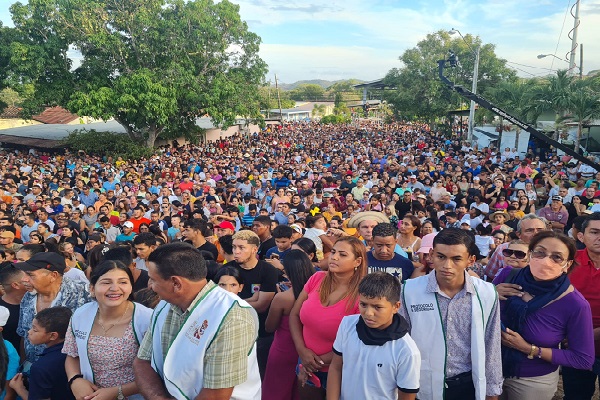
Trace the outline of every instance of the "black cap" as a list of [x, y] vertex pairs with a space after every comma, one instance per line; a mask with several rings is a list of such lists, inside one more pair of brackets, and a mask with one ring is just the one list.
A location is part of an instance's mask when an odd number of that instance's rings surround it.
[[61, 274], [63, 274], [66, 268], [65, 259], [60, 255], [56, 253], [52, 252], [43, 252], [33, 255], [29, 260], [22, 262], [16, 263], [15, 267], [20, 269], [24, 271], [33, 271], [41, 269], [58, 272]]

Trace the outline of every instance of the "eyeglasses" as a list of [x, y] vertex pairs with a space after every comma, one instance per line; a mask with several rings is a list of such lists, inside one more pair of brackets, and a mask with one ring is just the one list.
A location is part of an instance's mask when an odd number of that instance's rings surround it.
[[526, 252], [518, 250], [504, 249], [502, 252], [503, 256], [508, 257], [514, 257], [521, 260], [526, 258], [527, 254]]
[[562, 255], [558, 254], [549, 254], [541, 250], [533, 250], [531, 253], [531, 257], [537, 259], [543, 259], [547, 257], [553, 262], [557, 264], [561, 264], [561, 265], [565, 262], [565, 258]]

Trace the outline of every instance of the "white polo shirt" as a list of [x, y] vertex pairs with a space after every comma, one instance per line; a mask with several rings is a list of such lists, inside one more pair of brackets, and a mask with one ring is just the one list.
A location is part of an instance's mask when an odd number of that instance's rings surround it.
[[335, 353], [342, 356], [344, 360], [342, 371], [341, 395], [340, 400], [367, 399], [385, 399], [396, 400], [398, 396], [398, 389], [414, 393], [419, 387], [421, 358], [420, 353], [415, 343], [408, 333], [399, 339], [387, 342], [383, 346], [366, 345], [360, 340], [356, 331], [356, 325], [361, 315], [353, 315], [344, 317], [339, 327], [333, 347]]

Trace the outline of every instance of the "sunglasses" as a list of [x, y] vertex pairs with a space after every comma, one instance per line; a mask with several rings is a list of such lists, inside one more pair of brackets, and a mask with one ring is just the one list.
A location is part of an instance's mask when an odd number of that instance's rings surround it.
[[531, 257], [534, 258], [539, 259], [543, 259], [547, 257], [553, 262], [561, 265], [566, 261], [564, 257], [559, 254], [548, 254], [545, 252], [541, 250], [533, 250], [531, 253]]
[[518, 250], [504, 249], [502, 252], [503, 256], [508, 257], [514, 257], [521, 260], [526, 258], [527, 254], [526, 252]]

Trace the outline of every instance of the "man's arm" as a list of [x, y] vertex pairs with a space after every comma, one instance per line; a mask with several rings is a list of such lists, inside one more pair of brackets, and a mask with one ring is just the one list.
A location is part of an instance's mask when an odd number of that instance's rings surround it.
[[253, 298], [246, 299], [246, 302], [252, 306], [255, 309], [257, 313], [261, 313], [267, 311], [274, 296], [275, 296], [275, 292], [264, 292], [260, 291], [257, 298], [251, 297]]
[[133, 364], [136, 381], [140, 392], [144, 398], [158, 400], [164, 400], [173, 398], [166, 389], [162, 380], [155, 370], [151, 366], [150, 361], [140, 359], [136, 357]]

